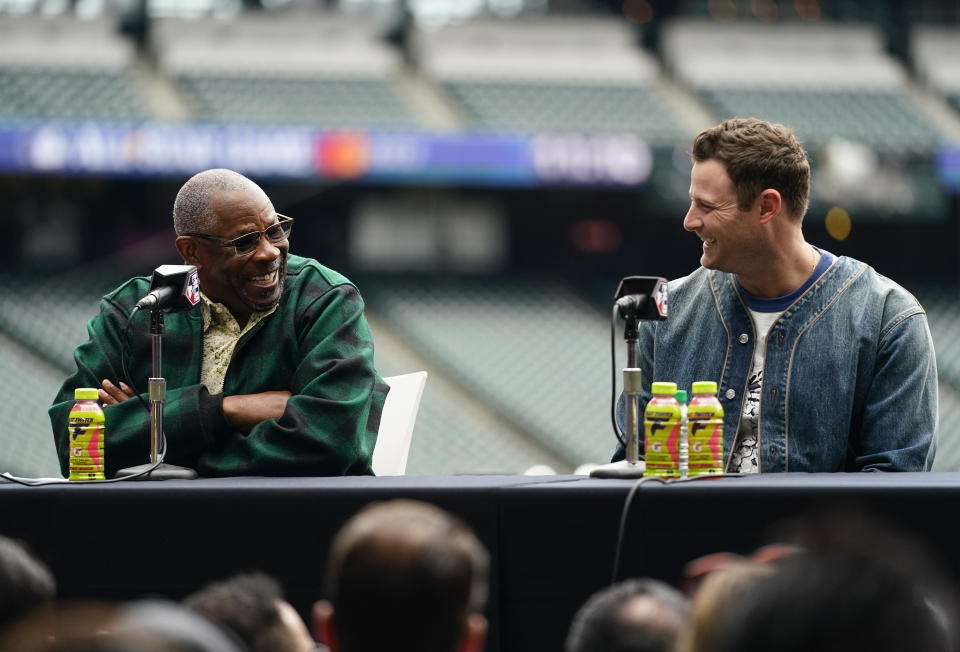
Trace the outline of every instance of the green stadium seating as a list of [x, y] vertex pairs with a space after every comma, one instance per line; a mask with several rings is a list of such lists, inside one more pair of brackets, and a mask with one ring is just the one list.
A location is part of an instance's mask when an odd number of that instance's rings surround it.
[[418, 122], [387, 79], [337, 78], [308, 75], [292, 76], [277, 76], [235, 75], [192, 72], [180, 74], [177, 78], [196, 119], [219, 122], [244, 122], [278, 124], [291, 124], [343, 128], [409, 128], [418, 126]]
[[468, 126], [481, 129], [536, 132], [613, 133], [622, 132], [639, 134], [651, 143], [672, 142], [682, 133], [681, 127], [653, 86], [627, 85], [455, 80], [443, 84], [466, 118]]
[[905, 95], [897, 91], [859, 90], [852, 88], [840, 90], [824, 90], [797, 88], [776, 90], [753, 88], [702, 88], [700, 93], [715, 114], [723, 118], [734, 116], [751, 116], [783, 123], [792, 127], [808, 147], [824, 143], [832, 138], [842, 138], [863, 143], [881, 152], [928, 155], [937, 144], [938, 133], [934, 126]]
[[80, 69], [3, 65], [0, 69], [0, 118], [85, 119], [137, 120], [147, 117], [147, 110], [126, 72], [106, 69]]
[[[493, 281], [474, 280], [457, 283], [388, 281], [368, 286], [364, 293], [369, 304], [426, 356], [499, 415], [564, 460], [570, 469], [587, 462], [602, 463], [608, 461], [616, 445], [609, 420], [610, 390], [609, 327], [603, 316], [562, 285], [548, 282]], [[459, 424], [448, 417], [445, 425], [451, 436], [458, 435]]]
[[0, 395], [4, 396], [0, 415], [3, 425], [0, 429], [0, 472], [8, 472], [16, 476], [37, 477], [61, 477], [47, 410], [65, 377], [61, 370], [24, 347], [23, 343], [0, 332]]

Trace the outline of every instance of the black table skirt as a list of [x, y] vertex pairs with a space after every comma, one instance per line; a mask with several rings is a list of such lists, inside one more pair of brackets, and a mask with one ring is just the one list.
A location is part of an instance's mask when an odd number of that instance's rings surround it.
[[[119, 600], [153, 595], [177, 599], [207, 583], [242, 571], [261, 570], [282, 581], [288, 598], [305, 618], [321, 593], [323, 566], [332, 537], [350, 515], [371, 501], [403, 497], [431, 502], [465, 519], [491, 553], [492, 565], [488, 652], [560, 650], [573, 613], [594, 592], [611, 582], [621, 516], [635, 481], [590, 479], [576, 476], [407, 476], [374, 478], [234, 478], [30, 487], [0, 482], [0, 533], [25, 540], [56, 574], [61, 598]], [[862, 513], [873, 513], [926, 542], [954, 576], [960, 578], [960, 563], [953, 560], [960, 540], [952, 509], [960, 504], [960, 474], [781, 474], [680, 483], [645, 482], [631, 495], [620, 562], [620, 577], [649, 576], [677, 583], [685, 563], [700, 555], [721, 551], [747, 553], [778, 538], [783, 520], [850, 506]]]

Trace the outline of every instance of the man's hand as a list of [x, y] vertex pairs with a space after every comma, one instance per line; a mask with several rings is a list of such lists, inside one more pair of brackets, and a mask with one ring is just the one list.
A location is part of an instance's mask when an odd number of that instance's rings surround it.
[[259, 423], [268, 419], [281, 417], [285, 409], [287, 401], [292, 395], [289, 391], [269, 391], [261, 393], [242, 395], [225, 396], [223, 400], [223, 409], [224, 415], [228, 422], [243, 433], [247, 434]]
[[98, 391], [100, 401], [105, 405], [113, 405], [134, 397], [135, 393], [129, 386], [122, 382], [117, 386], [105, 378], [102, 382], [102, 387]]

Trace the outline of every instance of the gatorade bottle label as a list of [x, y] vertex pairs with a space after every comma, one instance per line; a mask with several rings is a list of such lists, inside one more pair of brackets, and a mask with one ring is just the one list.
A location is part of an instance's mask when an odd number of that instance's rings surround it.
[[69, 418], [70, 447], [69, 470], [70, 468], [69, 481], [104, 480], [104, 413], [95, 402], [83, 401], [77, 403], [72, 407]]
[[680, 412], [679, 405], [674, 399], [655, 396], [648, 404], [645, 413], [645, 476], [679, 477], [679, 446]]

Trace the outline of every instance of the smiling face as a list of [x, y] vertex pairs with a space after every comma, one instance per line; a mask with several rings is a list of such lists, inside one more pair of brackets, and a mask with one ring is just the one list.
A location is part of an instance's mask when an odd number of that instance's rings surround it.
[[703, 243], [700, 263], [705, 267], [740, 274], [747, 274], [763, 265], [766, 251], [760, 226], [759, 201], [745, 211], [738, 207], [736, 191], [723, 163], [714, 158], [695, 162], [692, 169], [690, 190], [691, 204], [683, 222], [684, 229], [697, 234]]
[[[225, 304], [241, 326], [245, 325], [251, 313], [268, 310], [279, 302], [286, 273], [286, 258], [289, 247], [288, 240], [273, 244], [263, 235], [254, 250], [243, 255], [237, 255], [233, 247], [194, 237], [182, 236], [177, 238], [177, 248], [186, 261], [197, 266], [201, 290], [213, 301]], [[251, 232], [265, 230], [279, 221], [269, 197], [253, 183], [241, 190], [213, 190], [208, 201], [217, 218], [208, 235], [225, 240], [231, 240]]]

